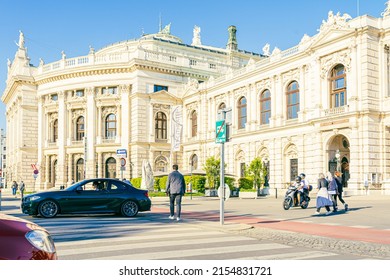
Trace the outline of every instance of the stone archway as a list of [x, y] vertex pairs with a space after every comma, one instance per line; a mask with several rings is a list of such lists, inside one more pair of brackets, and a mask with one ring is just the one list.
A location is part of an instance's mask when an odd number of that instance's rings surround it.
[[342, 179], [345, 187], [347, 187], [349, 178], [350, 178], [349, 172], [350, 160], [350, 146], [349, 141], [347, 137], [341, 134], [337, 134], [328, 141], [327, 153], [328, 161], [327, 170], [333, 174], [337, 170], [342, 173]]

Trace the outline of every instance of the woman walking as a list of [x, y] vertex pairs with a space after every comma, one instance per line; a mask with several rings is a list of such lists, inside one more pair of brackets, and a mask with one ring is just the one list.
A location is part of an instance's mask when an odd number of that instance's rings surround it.
[[337, 197], [344, 206], [345, 211], [348, 211], [348, 204], [346, 203], [345, 202], [342, 196], [343, 190], [343, 185], [341, 177], [342, 174], [340, 172], [336, 171], [335, 174], [335, 179], [337, 183], [338, 188], [337, 193], [335, 200], [336, 200], [336, 206], [337, 204]]
[[333, 205], [333, 203], [328, 193], [328, 182], [325, 178], [324, 174], [320, 172], [317, 185], [319, 189], [316, 200], [316, 208], [317, 208], [315, 213], [316, 215], [320, 214], [320, 211], [323, 206], [328, 211], [324, 214], [328, 215], [331, 213], [330, 208], [329, 206]]

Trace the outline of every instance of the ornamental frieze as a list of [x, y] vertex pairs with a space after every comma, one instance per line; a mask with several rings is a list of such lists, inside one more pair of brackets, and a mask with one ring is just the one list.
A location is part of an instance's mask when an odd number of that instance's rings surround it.
[[235, 99], [237, 99], [241, 97], [242, 96], [246, 97], [247, 93], [247, 91], [246, 87], [241, 87], [241, 88], [234, 90], [234, 95]]
[[289, 82], [295, 80], [299, 80], [299, 70], [297, 69], [291, 69], [290, 71], [282, 74], [282, 78], [284, 82]]
[[102, 112], [102, 116], [104, 119], [107, 115], [111, 114], [115, 114], [116, 116], [117, 112], [117, 107], [103, 107]]

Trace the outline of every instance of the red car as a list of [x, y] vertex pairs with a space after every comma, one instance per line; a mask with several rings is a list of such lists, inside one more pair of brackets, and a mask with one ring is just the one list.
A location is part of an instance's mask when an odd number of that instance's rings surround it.
[[3, 214], [0, 214], [0, 260], [56, 260], [57, 258], [56, 249], [52, 237], [45, 229], [34, 223], [26, 220]]

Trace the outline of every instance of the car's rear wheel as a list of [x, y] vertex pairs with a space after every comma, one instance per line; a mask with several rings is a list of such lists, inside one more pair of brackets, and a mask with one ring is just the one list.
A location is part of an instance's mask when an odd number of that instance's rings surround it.
[[46, 200], [42, 202], [41, 202], [38, 207], [38, 211], [41, 216], [45, 218], [52, 218], [56, 216], [59, 212], [59, 208], [58, 204], [54, 201], [50, 200]]
[[139, 210], [138, 204], [136, 202], [129, 200], [127, 201], [126, 201], [122, 204], [121, 211], [122, 215], [128, 217], [132, 217], [136, 216]]

